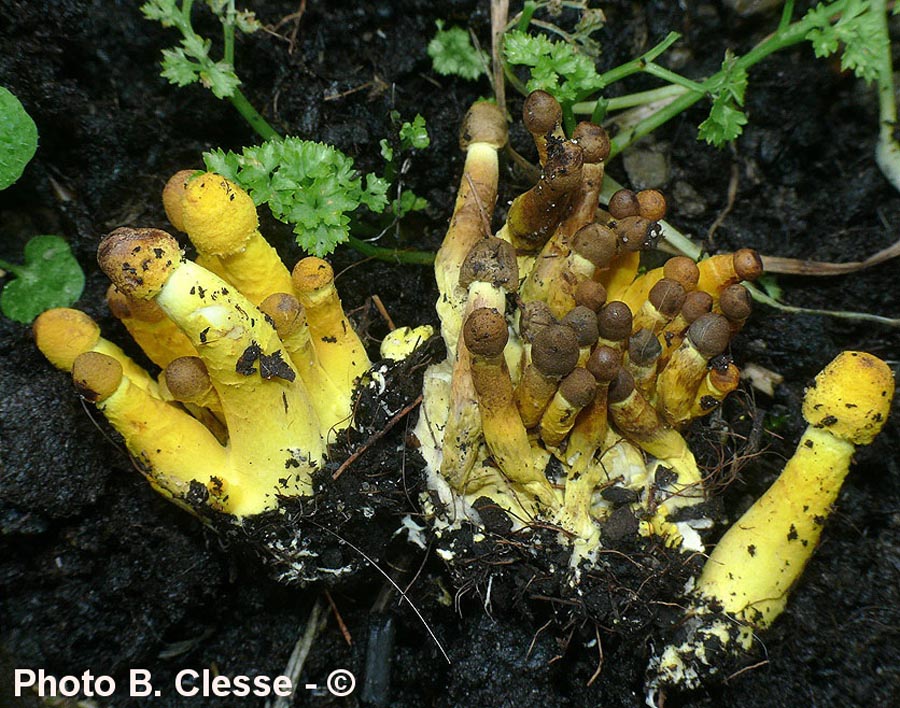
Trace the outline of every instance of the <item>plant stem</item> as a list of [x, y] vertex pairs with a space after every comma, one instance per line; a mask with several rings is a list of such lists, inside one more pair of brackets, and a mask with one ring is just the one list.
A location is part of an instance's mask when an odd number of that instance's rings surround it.
[[637, 58], [610, 70], [600, 75], [600, 86], [605, 87], [628, 76], [644, 71], [648, 64], [652, 62], [665, 51], [682, 36], [676, 32], [670, 32], [663, 40], [641, 56]]
[[876, 162], [884, 175], [896, 190], [900, 191], [900, 146], [894, 136], [894, 131], [897, 126], [897, 111], [895, 99], [892, 62], [887, 23], [886, 4], [884, 0], [872, 0], [872, 11], [878, 16], [878, 28], [886, 49], [881, 52], [877, 79], [879, 102], [879, 138], [876, 148]]
[[23, 268], [14, 264], [12, 264], [4, 260], [0, 259], [0, 270], [7, 271], [19, 277], [25, 272]]
[[259, 135], [265, 140], [280, 140], [282, 137], [279, 132], [272, 127], [255, 108], [241, 91], [236, 88], [233, 93], [228, 99], [234, 107], [254, 130]]
[[375, 259], [390, 262], [423, 265], [433, 265], [436, 253], [425, 251], [405, 251], [380, 247], [359, 239], [351, 235], [348, 239], [348, 244], [355, 250], [364, 255]]
[[[607, 111], [616, 111], [643, 105], [670, 98], [677, 98], [689, 90], [683, 86], [670, 84], [659, 88], [606, 99], [607, 103]], [[572, 107], [574, 114], [592, 114], [597, 101], [575, 103]]]

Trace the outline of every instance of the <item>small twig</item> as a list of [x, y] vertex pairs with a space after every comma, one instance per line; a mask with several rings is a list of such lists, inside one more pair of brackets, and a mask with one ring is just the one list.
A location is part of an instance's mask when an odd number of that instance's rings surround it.
[[344, 471], [360, 457], [375, 443], [383, 437], [388, 432], [405, 416], [409, 413], [422, 402], [423, 396], [420, 394], [414, 401], [405, 407], [399, 412], [387, 423], [383, 429], [370, 436], [363, 445], [347, 458], [333, 474], [332, 479], [337, 480]]
[[491, 0], [491, 29], [492, 51], [492, 83], [497, 104], [503, 114], [506, 115], [505, 91], [505, 84], [503, 66], [501, 56], [503, 37], [508, 18], [509, 0]]
[[329, 591], [324, 589], [324, 594], [329, 604], [337, 622], [340, 631], [347, 644], [352, 647], [353, 643], [352, 637]]
[[472, 195], [481, 218], [483, 233], [484, 236], [489, 237], [491, 236], [491, 228], [490, 219], [484, 206], [469, 172], [465, 172], [465, 176], [470, 188]]
[[601, 638], [599, 630], [599, 626], [595, 624], [595, 633], [598, 649], [598, 653], [599, 655], [597, 668], [586, 684], [586, 687], [590, 687], [600, 675], [604, 664], [604, 655]]
[[769, 664], [769, 660], [763, 660], [757, 663], [743, 668], [731, 674], [724, 679], [724, 683], [728, 683], [728, 682], [746, 672], [754, 670], [762, 667]]
[[714, 243], [714, 237], [716, 232], [733, 208], [735, 203], [739, 184], [739, 171], [737, 163], [733, 162], [731, 168], [731, 173], [727, 193], [727, 199], [725, 207], [719, 213], [707, 233], [706, 241], [711, 247]]
[[764, 270], [771, 273], [817, 276], [829, 276], [853, 273], [882, 263], [896, 257], [900, 256], [900, 239], [890, 246], [881, 250], [862, 261], [846, 262], [841, 263], [814, 261], [773, 256], [762, 256]]
[[388, 326], [390, 331], [395, 331], [396, 326], [385, 307], [381, 299], [377, 294], [373, 294], [371, 298], [376, 308]]
[[[292, 685], [297, 685], [306, 660], [309, 654], [318, 631], [322, 609], [322, 601], [320, 596], [316, 601], [310, 613], [303, 635], [297, 640], [283, 673], [291, 679]], [[273, 705], [270, 701], [266, 701], [266, 708], [290, 708], [291, 702], [291, 697], [279, 697]]]

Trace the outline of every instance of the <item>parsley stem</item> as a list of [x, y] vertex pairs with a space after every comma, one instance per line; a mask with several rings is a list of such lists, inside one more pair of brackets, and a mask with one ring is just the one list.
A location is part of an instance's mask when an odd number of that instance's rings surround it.
[[897, 127], [897, 112], [893, 78], [893, 71], [887, 22], [886, 7], [885, 0], [872, 0], [872, 12], [876, 13], [879, 34], [886, 49], [878, 53], [878, 72], [877, 81], [879, 101], [879, 137], [876, 149], [876, 161], [882, 172], [895, 189], [900, 190], [900, 145], [896, 139], [894, 132]]
[[234, 0], [229, 0], [225, 16], [223, 20], [224, 61], [233, 67], [234, 63], [234, 45], [235, 13]]
[[647, 73], [664, 80], [674, 85], [680, 86], [688, 90], [699, 92], [705, 92], [705, 87], [701, 84], [680, 75], [650, 61], [644, 70]]
[[233, 94], [229, 96], [229, 100], [235, 108], [255, 132], [265, 140], [278, 140], [282, 139], [281, 134], [270, 125], [249, 101], [243, 93], [239, 89], [235, 88]]
[[[644, 105], [658, 101], [676, 98], [684, 94], [688, 89], [683, 86], [671, 84], [658, 88], [606, 99], [607, 103], [607, 111], [615, 111]], [[577, 114], [593, 114], [597, 101], [575, 103], [572, 110]]]
[[12, 264], [4, 260], [0, 259], [0, 269], [7, 271], [17, 276], [17, 277], [21, 277], [25, 272], [23, 267]]
[[649, 63], [651, 63], [664, 52], [682, 36], [676, 32], [670, 32], [663, 40], [641, 56], [633, 60], [612, 69], [600, 75], [600, 79], [599, 83], [601, 87], [605, 87], [620, 80], [637, 73], [644, 71]]
[[375, 246], [351, 235], [348, 239], [348, 244], [355, 250], [364, 255], [379, 260], [390, 262], [424, 265], [433, 265], [436, 253], [425, 251], [406, 251]]

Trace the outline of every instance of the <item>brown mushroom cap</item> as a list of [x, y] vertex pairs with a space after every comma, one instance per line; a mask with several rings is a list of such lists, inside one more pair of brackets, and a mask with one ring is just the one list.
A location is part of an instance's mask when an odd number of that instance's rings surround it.
[[469, 351], [478, 356], [489, 357], [500, 356], [508, 340], [508, 331], [505, 317], [494, 308], [478, 308], [471, 313], [466, 320], [463, 329], [464, 342]]
[[579, 355], [579, 348], [577, 336], [572, 328], [562, 325], [550, 325], [540, 330], [534, 337], [531, 353], [532, 361], [539, 371], [548, 376], [557, 377], [565, 376], [573, 370], [577, 364]]
[[471, 106], [466, 114], [461, 127], [459, 143], [462, 150], [467, 150], [470, 144], [477, 142], [486, 143], [498, 149], [502, 148], [506, 143], [508, 138], [507, 122], [502, 110], [495, 104], [487, 101], [478, 101]]
[[621, 367], [621, 353], [615, 349], [607, 346], [599, 346], [595, 348], [587, 362], [586, 367], [589, 372], [593, 375], [598, 382], [607, 383], [613, 380]]
[[597, 315], [595, 311], [585, 306], [576, 306], [565, 315], [561, 321], [562, 324], [571, 328], [575, 331], [578, 341], [579, 347], [586, 347], [593, 346], [597, 341], [599, 337], [599, 331], [597, 321]]
[[701, 316], [690, 325], [687, 336], [697, 350], [707, 359], [711, 358], [720, 354], [727, 348], [731, 333], [731, 328], [727, 319], [720, 314], [710, 313]]
[[734, 284], [725, 288], [720, 295], [719, 306], [722, 312], [728, 319], [740, 322], [748, 318], [752, 311], [752, 298], [750, 293], [746, 288], [739, 284]]
[[684, 288], [679, 282], [667, 278], [663, 278], [654, 285], [649, 294], [648, 298], [651, 304], [663, 315], [670, 318], [674, 317], [681, 309], [685, 299], [686, 295]]
[[599, 223], [593, 222], [580, 228], [576, 233], [573, 239], [573, 250], [599, 268], [606, 267], [616, 255], [618, 248], [618, 239], [616, 233], [608, 227]]
[[523, 122], [526, 128], [531, 134], [543, 136], [550, 132], [562, 122], [562, 109], [558, 101], [548, 92], [541, 90], [537, 90], [530, 93], [525, 100], [523, 108]]
[[665, 197], [660, 191], [653, 189], [647, 189], [637, 192], [636, 197], [639, 207], [639, 215], [651, 221], [659, 221], [665, 217], [667, 206]]
[[509, 242], [492, 236], [480, 240], [472, 246], [465, 258], [460, 269], [459, 282], [460, 287], [467, 288], [474, 281], [486, 282], [498, 287], [504, 287], [515, 290], [518, 286], [518, 268], [515, 250]]
[[651, 365], [660, 357], [662, 350], [661, 345], [658, 338], [649, 330], [643, 328], [632, 334], [629, 340], [629, 357], [632, 362], [639, 366], [646, 367]]
[[547, 303], [543, 301], [538, 300], [528, 302], [521, 305], [519, 327], [521, 337], [528, 343], [532, 343], [537, 333], [548, 325], [556, 325], [557, 321]]
[[573, 294], [576, 305], [588, 307], [595, 312], [599, 311], [605, 303], [607, 295], [606, 289], [601, 283], [591, 280], [584, 280], [577, 285]]
[[306, 314], [302, 305], [294, 295], [286, 293], [274, 293], [261, 302], [259, 306], [260, 311], [268, 316], [281, 339], [286, 339], [301, 329], [306, 323]]
[[703, 315], [711, 312], [713, 304], [713, 298], [708, 292], [696, 290], [687, 294], [681, 309], [681, 313], [687, 323], [690, 324]]
[[626, 399], [635, 389], [635, 382], [633, 376], [624, 368], [620, 368], [615, 377], [611, 382], [609, 387], [607, 400], [611, 403], [617, 403]]
[[121, 364], [115, 359], [109, 356], [95, 352], [90, 351], [80, 354], [74, 361], [72, 367], [73, 382], [80, 395], [87, 400], [95, 403], [104, 401], [116, 391], [122, 381], [123, 371]]
[[627, 217], [636, 216], [640, 215], [640, 207], [636, 195], [632, 190], [623, 188], [615, 192], [611, 197], [608, 206], [608, 210], [611, 216], [615, 219], [623, 219]]
[[754, 281], [762, 274], [763, 270], [762, 260], [758, 252], [752, 249], [746, 248], [737, 250], [733, 255], [733, 265], [735, 272], [739, 278], [743, 280]]
[[164, 286], [170, 275], [182, 260], [180, 247], [173, 237], [160, 229], [122, 227], [113, 231], [102, 240], [98, 249], [98, 263], [106, 275], [120, 291], [131, 297], [144, 299], [154, 297]]
[[616, 231], [624, 248], [629, 251], [649, 250], [655, 248], [662, 235], [662, 231], [660, 225], [641, 216], [629, 216], [618, 220], [616, 227]]
[[164, 373], [167, 388], [175, 400], [179, 401], [190, 402], [202, 396], [211, 390], [212, 383], [206, 367], [202, 360], [198, 357], [192, 356], [183, 356], [175, 359], [166, 366]]
[[609, 156], [611, 144], [606, 130], [600, 125], [585, 121], [578, 124], [572, 134], [572, 139], [580, 145], [584, 151], [584, 163], [598, 163], [603, 161]]
[[607, 303], [598, 314], [598, 327], [601, 338], [611, 341], [621, 341], [630, 335], [633, 323], [633, 314], [626, 303], [619, 301], [613, 301]]
[[671, 258], [664, 264], [663, 269], [664, 277], [674, 280], [682, 284], [685, 289], [693, 289], [698, 284], [700, 272], [698, 266], [695, 261], [685, 256], [676, 256]]
[[578, 367], [562, 380], [559, 387], [559, 392], [563, 398], [573, 406], [578, 408], [582, 408], [587, 405], [594, 399], [597, 389], [597, 382], [593, 375], [584, 368]]

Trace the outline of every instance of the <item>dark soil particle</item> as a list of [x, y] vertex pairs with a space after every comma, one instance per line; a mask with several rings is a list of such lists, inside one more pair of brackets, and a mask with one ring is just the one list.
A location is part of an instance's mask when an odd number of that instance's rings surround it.
[[[0, 705], [28, 705], [5, 694], [13, 666], [42, 667], [53, 673], [110, 673], [123, 685], [129, 668], [149, 668], [171, 708], [261, 706], [260, 700], [179, 698], [170, 689], [179, 670], [211, 668], [229, 676], [281, 673], [318, 599], [326, 616], [299, 681], [322, 685], [333, 668], [348, 667], [367, 688], [346, 699], [300, 689], [293, 705], [488, 706], [640, 706], [647, 658], [681, 616], [680, 590], [699, 563], [633, 537], [633, 518], [618, 515], [603, 536], [613, 548], [601, 570], [585, 570], [581, 593], [562, 581], [566, 558], [550, 530], [536, 531], [544, 551], [518, 541], [503, 514], [484, 513], [489, 539], [477, 543], [471, 527], [453, 539], [460, 562], [447, 566], [433, 551], [444, 541], [426, 537], [424, 549], [396, 532], [403, 514], [419, 525], [420, 461], [404, 444], [416, 413], [408, 414], [333, 481], [337, 467], [417, 396], [421, 370], [398, 373], [394, 399], [362, 401], [363, 430], [335, 441], [331, 466], [317, 480], [319, 509], [295, 501], [284, 506], [286, 518], [262, 517], [244, 529], [213, 520], [218, 534], [150, 490], [108, 425], [35, 350], [29, 328], [0, 319]], [[200, 152], [215, 147], [235, 149], [258, 140], [231, 107], [197, 85], [178, 90], [157, 76], [161, 48], [175, 44], [175, 33], [143, 19], [135, 2], [0, 0], [0, 82], [19, 97], [38, 125], [41, 147], [19, 183], [0, 195], [0, 258], [16, 262], [31, 235], [60, 232], [71, 244], [88, 280], [79, 306], [99, 322], [105, 335], [149, 367], [102, 301], [108, 282], [94, 262], [102, 234], [123, 224], [169, 228], [158, 195], [177, 169], [201, 166]], [[800, 45], [753, 68], [747, 95], [748, 124], [733, 149], [716, 150], [694, 140], [702, 103], [657, 132], [646, 144], [666, 155], [670, 220], [714, 252], [749, 246], [769, 255], [855, 262], [892, 243], [900, 225], [900, 200], [873, 162], [878, 112], [874, 91]], [[394, 132], [389, 112], [427, 118], [432, 145], [412, 155], [403, 184], [430, 200], [427, 210], [381, 238], [382, 245], [435, 250], [441, 241], [462, 167], [456, 131], [467, 106], [491, 87], [436, 75], [425, 52], [437, 19], [468, 27], [489, 47], [489, 4], [484, 0], [341, 3], [245, 2], [270, 26], [303, 8], [276, 31], [237, 39], [236, 55], [245, 93], [279, 131], [338, 145], [363, 172], [383, 170], [378, 141]], [[717, 686], [667, 698], [666, 707], [890, 706], [900, 690], [900, 517], [900, 433], [898, 405], [874, 445], [861, 449], [817, 550], [782, 617], [760, 639], [756, 665]], [[691, 431], [692, 446], [722, 495], [712, 511], [729, 524], [772, 482], [805, 426], [799, 413], [804, 386], [841, 348], [868, 350], [897, 365], [898, 330], [862, 322], [783, 313], [759, 306], [730, 348], [738, 367], [753, 362], [785, 376], [772, 397], [742, 389]], [[675, 69], [697, 78], [718, 70], [726, 47], [744, 52], [776, 25], [778, 12], [740, 19], [722, 4], [614, 1], [601, 4], [608, 17], [599, 67], [607, 69], [646, 50], [671, 30], [683, 33]], [[340, 294], [373, 354], [387, 329], [370, 298], [378, 294], [397, 325], [436, 323], [434, 278], [429, 269], [366, 260], [343, 248], [332, 257]], [[853, 275], [826, 279], [779, 277], [785, 300], [801, 306], [864, 311], [900, 318], [896, 262]], [[285, 587], [270, 578], [289, 569], [271, 549], [293, 540], [320, 554]], [[261, 226], [289, 265], [302, 256], [288, 229], [263, 213]], [[449, 665], [419, 619], [358, 551], [366, 552], [405, 591], [450, 658]], [[529, 182], [504, 162], [499, 211]], [[736, 202], [713, 235], [709, 230], [725, 206], [732, 172], [738, 181]], [[295, 582], [349, 566], [356, 574], [300, 587]], [[517, 121], [510, 132], [517, 150], [533, 160], [529, 137]], [[218, 25], [196, 2], [197, 30], [215, 37]], [[121, 690], [101, 707], [134, 705]], [[627, 85], [636, 91], [658, 85], [641, 75]], [[509, 90], [509, 111], [520, 112], [522, 99]], [[610, 174], [628, 183], [620, 160]], [[389, 651], [391, 665], [371, 658]], [[391, 632], [372, 631], [391, 619]]]

